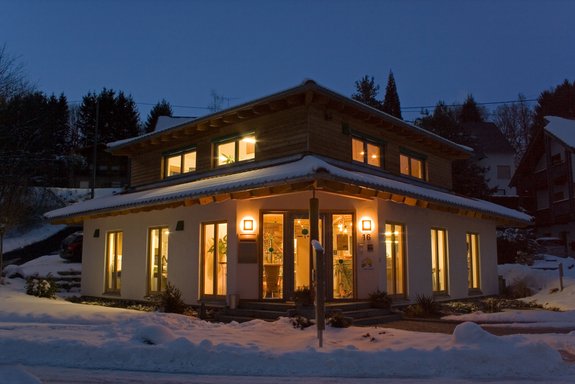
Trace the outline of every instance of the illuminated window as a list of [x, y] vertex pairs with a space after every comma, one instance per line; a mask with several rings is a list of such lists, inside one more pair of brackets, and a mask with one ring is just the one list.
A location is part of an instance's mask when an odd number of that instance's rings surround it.
[[468, 272], [468, 285], [469, 289], [480, 289], [480, 280], [479, 257], [479, 235], [472, 233], [466, 233], [467, 252]]
[[203, 224], [202, 228], [202, 295], [207, 296], [225, 296], [227, 292], [227, 222], [219, 222], [215, 223]]
[[164, 156], [164, 177], [169, 177], [178, 175], [183, 173], [194, 172], [196, 169], [196, 150], [194, 149], [169, 154]]
[[381, 158], [381, 152], [382, 154], [381, 146], [374, 142], [369, 141], [359, 138], [354, 137], [352, 140], [352, 155], [353, 161], [359, 162], [373, 166], [377, 167], [381, 167], [382, 163]]
[[158, 227], [149, 229], [148, 244], [149, 276], [149, 293], [163, 292], [166, 288], [168, 272], [168, 242], [169, 232], [168, 227]]
[[255, 135], [248, 135], [216, 144], [216, 166], [222, 166], [239, 162], [251, 160], [255, 159]]
[[111, 232], [107, 234], [106, 254], [105, 287], [105, 291], [108, 293], [119, 293], [121, 286], [122, 256], [123, 233], [118, 231], [119, 232]]
[[420, 179], [425, 179], [425, 161], [423, 157], [416, 156], [404, 153], [400, 153], [400, 170], [401, 174], [411, 176]]
[[403, 225], [399, 224], [386, 224], [385, 227], [386, 264], [387, 280], [387, 293], [394, 295], [401, 295], [405, 294], [405, 285], [406, 281], [405, 274], [405, 230]]
[[431, 229], [431, 245], [432, 267], [432, 285], [434, 293], [446, 293], [448, 288], [447, 287], [447, 232], [443, 229]]

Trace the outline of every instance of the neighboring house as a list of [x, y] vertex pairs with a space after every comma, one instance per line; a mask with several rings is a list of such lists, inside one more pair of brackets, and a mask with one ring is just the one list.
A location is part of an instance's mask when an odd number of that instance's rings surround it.
[[522, 206], [535, 216], [535, 227], [538, 237], [557, 237], [563, 239], [567, 252], [574, 255], [575, 241], [575, 193], [574, 189], [575, 175], [575, 120], [552, 116], [546, 116], [548, 123], [544, 128], [536, 132], [518, 166], [512, 181], [516, 187], [522, 201]]
[[488, 169], [485, 174], [488, 187], [495, 189], [494, 196], [500, 197], [505, 196], [516, 196], [516, 189], [509, 185], [515, 170], [514, 160], [515, 154], [513, 148], [503, 134], [495, 124], [490, 122], [472, 122], [463, 124], [463, 129], [469, 134], [474, 142], [472, 146], [477, 156], [479, 165]]
[[377, 289], [401, 299], [414, 299], [417, 294], [436, 295], [439, 299], [498, 293], [496, 230], [497, 225], [528, 225], [531, 216], [492, 203], [450, 194], [452, 161], [470, 156], [469, 149], [308, 81], [302, 85], [241, 105], [139, 137], [110, 144], [110, 152], [131, 159], [131, 189], [111, 197], [91, 200], [45, 214], [55, 223], [84, 223], [84, 244], [82, 291], [84, 295], [139, 299], [164, 291], [168, 281], [180, 289], [186, 302], [224, 300], [231, 295], [248, 300], [290, 300], [297, 289], [312, 286], [313, 255], [309, 240], [317, 236], [326, 251], [327, 300], [364, 300]]

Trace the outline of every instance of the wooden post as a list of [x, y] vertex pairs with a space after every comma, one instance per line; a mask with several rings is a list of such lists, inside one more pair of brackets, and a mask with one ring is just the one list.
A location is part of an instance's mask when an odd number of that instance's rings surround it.
[[564, 288], [563, 283], [563, 278], [564, 274], [563, 267], [563, 263], [560, 263], [559, 266], [559, 275], [560, 287], [560, 291], [563, 291]]

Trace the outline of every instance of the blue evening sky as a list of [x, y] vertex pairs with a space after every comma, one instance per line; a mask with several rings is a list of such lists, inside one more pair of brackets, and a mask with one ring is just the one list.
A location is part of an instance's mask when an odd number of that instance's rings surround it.
[[[302, 0], [284, 1], [244, 0], [240, 1], [128, 0], [0, 0], [0, 43], [23, 64], [30, 80], [46, 93], [64, 93], [71, 102], [78, 102], [87, 92], [110, 88], [130, 94], [139, 105], [142, 121], [153, 104], [164, 98], [175, 106], [202, 107], [198, 109], [174, 107], [174, 113], [183, 117], [205, 114], [213, 91], [229, 99], [229, 105], [246, 102], [299, 84], [308, 77], [337, 92], [349, 96], [354, 92], [354, 83], [364, 75], [374, 76], [383, 99], [389, 70], [394, 72], [402, 108], [435, 105], [437, 101], [460, 102], [470, 93], [480, 102], [515, 100], [519, 92], [531, 99], [566, 79], [575, 80], [575, 1], [502, 0], [498, 1], [422, 1]], [[420, 114], [404, 111], [404, 119], [412, 120]]]

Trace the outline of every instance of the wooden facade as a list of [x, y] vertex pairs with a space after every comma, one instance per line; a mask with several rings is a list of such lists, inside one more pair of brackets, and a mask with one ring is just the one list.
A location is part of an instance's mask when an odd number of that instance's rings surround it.
[[195, 172], [188, 174], [187, 178], [199, 178], [206, 174], [230, 172], [232, 167], [214, 167], [214, 145], [219, 139], [253, 131], [257, 140], [254, 166], [261, 162], [297, 155], [314, 154], [346, 163], [352, 163], [351, 137], [357, 137], [373, 141], [379, 144], [382, 150], [382, 166], [378, 168], [369, 166], [369, 171], [385, 175], [389, 174], [401, 177], [399, 162], [400, 151], [406, 150], [420, 154], [426, 159], [426, 182], [436, 187], [447, 189], [452, 188], [451, 160], [469, 157], [469, 151], [453, 143], [441, 140], [430, 133], [357, 102], [337, 95], [309, 81], [301, 86], [250, 104], [216, 114], [118, 146], [112, 147], [112, 153], [127, 156], [131, 159], [131, 188], [136, 189], [150, 185], [155, 185], [163, 180], [162, 169], [162, 160], [165, 153], [194, 146], [197, 151], [197, 167]]

